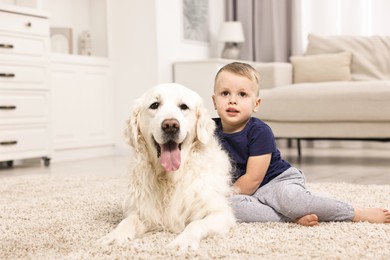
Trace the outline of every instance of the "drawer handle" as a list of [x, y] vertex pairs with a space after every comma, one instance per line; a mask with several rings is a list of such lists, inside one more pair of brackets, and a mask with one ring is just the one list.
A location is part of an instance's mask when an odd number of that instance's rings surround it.
[[5, 146], [10, 145], [16, 145], [17, 143], [17, 141], [16, 140], [13, 140], [9, 141], [1, 141], [0, 144], [1, 145]]
[[12, 105], [8, 106], [0, 106], [0, 109], [3, 110], [15, 110], [16, 108], [16, 106]]
[[0, 77], [11, 78], [15, 77], [15, 74], [13, 73], [0, 73]]
[[11, 49], [13, 49], [15, 47], [11, 44], [0, 44], [0, 48]]
[[26, 27], [32, 27], [32, 23], [31, 22], [27, 22], [26, 25]]

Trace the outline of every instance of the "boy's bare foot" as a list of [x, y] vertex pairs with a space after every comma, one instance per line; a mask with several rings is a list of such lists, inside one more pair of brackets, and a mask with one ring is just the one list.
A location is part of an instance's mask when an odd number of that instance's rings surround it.
[[390, 213], [387, 209], [377, 208], [356, 208], [355, 211], [355, 215], [352, 221], [357, 222], [362, 221], [366, 221], [370, 223], [390, 223]]
[[314, 226], [319, 224], [318, 221], [318, 216], [314, 214], [309, 214], [302, 217], [298, 218], [294, 221], [294, 222], [301, 225], [308, 226]]

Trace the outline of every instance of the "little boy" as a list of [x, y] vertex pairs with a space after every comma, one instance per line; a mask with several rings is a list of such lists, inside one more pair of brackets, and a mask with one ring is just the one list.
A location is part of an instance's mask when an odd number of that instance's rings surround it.
[[224, 148], [228, 153], [234, 164], [235, 171], [232, 176], [236, 193], [232, 198], [232, 204], [237, 220], [243, 222], [294, 222], [311, 227], [322, 221], [367, 221], [373, 223], [390, 223], [390, 213], [387, 209], [375, 208], [354, 208], [350, 204], [334, 199], [311, 194], [305, 187], [305, 178], [303, 172], [291, 166], [289, 162], [283, 160], [275, 142], [272, 131], [269, 126], [251, 115], [258, 110], [260, 104], [259, 91], [259, 75], [253, 67], [245, 63], [233, 62], [220, 69], [215, 78], [213, 101], [219, 117], [214, 119], [217, 126], [216, 132]]

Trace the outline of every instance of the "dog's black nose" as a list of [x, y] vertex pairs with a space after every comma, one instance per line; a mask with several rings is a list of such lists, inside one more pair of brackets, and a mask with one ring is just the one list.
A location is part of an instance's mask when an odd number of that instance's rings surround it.
[[163, 121], [161, 125], [162, 130], [166, 133], [174, 134], [177, 133], [180, 128], [180, 123], [175, 119], [167, 119]]

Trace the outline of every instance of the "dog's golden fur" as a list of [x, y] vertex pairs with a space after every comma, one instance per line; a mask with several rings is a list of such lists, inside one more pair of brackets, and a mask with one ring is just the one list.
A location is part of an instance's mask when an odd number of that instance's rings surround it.
[[[149, 90], [138, 99], [135, 104], [128, 122], [126, 134], [128, 143], [134, 148], [130, 160], [128, 195], [124, 202], [124, 210], [126, 217], [112, 232], [101, 240], [105, 243], [117, 242], [122, 243], [140, 236], [146, 232], [162, 230], [180, 234], [170, 243], [171, 247], [196, 249], [199, 245], [200, 240], [207, 235], [215, 233], [222, 234], [228, 231], [235, 223], [234, 215], [228, 201], [228, 197], [230, 193], [230, 172], [231, 168], [228, 156], [222, 149], [214, 134], [215, 124], [208, 114], [199, 95], [182, 85], [172, 83], [159, 85]], [[180, 148], [180, 155], [171, 155], [173, 163], [168, 162], [166, 167], [162, 162], [161, 147], [169, 140]], [[164, 122], [171, 127], [174, 134], [166, 132]]]

